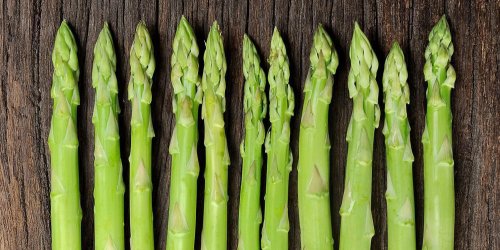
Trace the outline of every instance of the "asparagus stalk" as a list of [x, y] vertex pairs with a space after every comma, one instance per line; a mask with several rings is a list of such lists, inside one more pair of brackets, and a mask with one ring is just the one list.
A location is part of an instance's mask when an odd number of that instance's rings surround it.
[[244, 89], [245, 134], [245, 138], [241, 145], [241, 153], [243, 160], [241, 189], [239, 211], [239, 227], [238, 233], [239, 237], [238, 246], [238, 250], [256, 250], [260, 249], [260, 224], [262, 221], [262, 214], [260, 206], [260, 196], [262, 160], [262, 148], [265, 138], [265, 129], [263, 124], [263, 120], [266, 116], [267, 110], [267, 99], [265, 93], [266, 80], [264, 71], [260, 66], [260, 59], [256, 49], [249, 37], [245, 34], [243, 42], [243, 71], [246, 81]]
[[78, 157], [78, 137], [76, 128], [77, 120], [77, 107], [80, 103], [80, 99], [78, 87], [79, 69], [76, 43], [73, 35], [65, 20], [64, 20], [57, 32], [52, 55], [52, 61], [54, 68], [51, 92], [51, 97], [54, 101], [51, 125], [48, 141], [51, 157], [51, 220], [52, 250], [81, 249], [81, 223], [82, 213], [80, 205]]
[[271, 128], [266, 137], [265, 145], [267, 156], [267, 172], [264, 221], [261, 244], [263, 249], [288, 249], [288, 233], [289, 229], [288, 206], [288, 194], [289, 174], [292, 168], [293, 157], [290, 148], [290, 121], [294, 108], [294, 96], [293, 91], [289, 83], [290, 72], [288, 59], [284, 43], [276, 27], [272, 37], [271, 46], [271, 50], [269, 58], [270, 67], [268, 75], [268, 79], [270, 87], [269, 94], [269, 99], [270, 103], [269, 110]]
[[454, 50], [450, 30], [444, 15], [430, 33], [428, 46], [425, 52], [426, 62], [424, 68], [425, 79], [428, 83], [427, 94], [427, 103], [426, 126], [422, 138], [424, 153], [424, 226], [423, 249], [431, 250], [436, 249], [445, 250], [454, 248], [455, 199], [454, 194], [454, 164], [452, 146], [452, 119], [450, 95], [455, 84], [456, 74], [454, 69], [450, 62]]
[[313, 38], [313, 44], [309, 58], [311, 63], [304, 89], [305, 97], [302, 112], [301, 126], [299, 142], [298, 183], [299, 213], [302, 249], [333, 249], [333, 244], [331, 220], [329, 187], [330, 179], [330, 160], [329, 156], [330, 146], [328, 127], [328, 110], [332, 98], [333, 76], [338, 66], [338, 56], [331, 39], [320, 24]]
[[130, 81], [128, 85], [128, 98], [132, 104], [131, 129], [130, 172], [130, 210], [131, 240], [130, 244], [132, 249], [154, 249], [153, 223], [152, 198], [151, 165], [151, 144], [154, 133], [152, 122], [150, 104], [152, 100], [152, 93], [151, 91], [152, 79], [155, 68], [155, 61], [153, 47], [149, 33], [143, 21], [137, 25], [136, 32], [130, 53]]
[[374, 130], [379, 126], [380, 112], [378, 104], [378, 86], [375, 78], [378, 67], [378, 61], [368, 40], [356, 21], [350, 50], [351, 68], [348, 78], [349, 95], [353, 100], [353, 111], [347, 132], [348, 150], [344, 194], [340, 211], [341, 219], [340, 250], [348, 250], [355, 249], [359, 250], [370, 249], [371, 239], [375, 233], [371, 209], [372, 168]]
[[92, 123], [94, 124], [95, 138], [94, 154], [95, 158], [94, 164], [95, 172], [94, 197], [95, 249], [124, 249], [124, 195], [125, 189], [122, 177], [122, 165], [120, 153], [120, 146], [118, 122], [117, 117], [120, 111], [117, 94], [118, 94], [118, 87], [116, 75], [116, 57], [110, 31], [106, 22], [103, 28], [99, 35], [94, 48], [94, 57], [92, 71], [92, 87], [96, 90], [96, 95]]
[[204, 121], [205, 129], [204, 142], [206, 149], [205, 190], [202, 238], [202, 249], [213, 250], [223, 250], [227, 248], [227, 213], [228, 191], [228, 167], [230, 162], [224, 126], [224, 121], [223, 114], [226, 108], [225, 91], [226, 86], [225, 75], [227, 67], [221, 34], [217, 22], [214, 22], [210, 30], [206, 44], [206, 50], [204, 56], [204, 68], [202, 78], [203, 99], [202, 110], [202, 118]]
[[383, 77], [383, 85], [385, 108], [385, 118], [383, 132], [385, 136], [387, 167], [387, 190], [385, 195], [387, 203], [388, 247], [389, 250], [411, 250], [416, 249], [414, 204], [412, 166], [414, 158], [412, 152], [410, 140], [410, 127], [407, 116], [407, 111], [406, 106], [409, 102], [409, 88], [407, 82], [408, 74], [403, 52], [396, 41], [393, 46], [385, 62]]
[[174, 90], [173, 97], [173, 111], [176, 117], [176, 125], [173, 132], [169, 150], [172, 158], [169, 211], [169, 217], [166, 249], [175, 250], [194, 249], [196, 220], [197, 180], [199, 172], [199, 164], [197, 152], [198, 136], [198, 112], [202, 99], [202, 94], [200, 84], [198, 57], [199, 51], [194, 32], [192, 28], [184, 16], [181, 17], [173, 42], [171, 82]]

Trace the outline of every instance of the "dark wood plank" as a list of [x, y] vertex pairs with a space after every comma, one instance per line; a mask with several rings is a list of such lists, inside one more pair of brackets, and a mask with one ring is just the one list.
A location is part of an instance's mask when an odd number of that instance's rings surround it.
[[[457, 80], [453, 94], [455, 99], [452, 104], [453, 114], [453, 129], [454, 135], [453, 142], [455, 166], [456, 210], [456, 225], [462, 224], [466, 225], [469, 221], [470, 210], [471, 206], [468, 202], [462, 202], [470, 199], [471, 178], [470, 178], [473, 167], [472, 149], [473, 145], [473, 134], [471, 129], [473, 113], [473, 90], [474, 92], [473, 71], [476, 64], [459, 62], [473, 62], [474, 52], [468, 45], [472, 41], [475, 45], [474, 29], [472, 25], [473, 16], [467, 14], [472, 12], [472, 2], [466, 1], [460, 1], [455, 4], [447, 0], [447, 13], [452, 21], [462, 19], [462, 22], [450, 22], [450, 28], [454, 34], [464, 34], [460, 36], [456, 35], [453, 38], [455, 51], [452, 62], [457, 72], [471, 72], [471, 73], [457, 75]], [[455, 234], [455, 245], [470, 248], [470, 241], [465, 236], [469, 231], [471, 227], [459, 227]]]
[[49, 176], [47, 170], [47, 160], [44, 156], [44, 149], [45, 139], [42, 134], [41, 103], [41, 96], [45, 94], [38, 78], [39, 68], [37, 64], [38, 57], [39, 21], [40, 14], [39, 5], [26, 2], [10, 1], [4, 1], [2, 5], [3, 33], [2, 65], [4, 70], [2, 77], [2, 130], [2, 145], [6, 151], [2, 156], [1, 196], [2, 198], [1, 227], [10, 229], [0, 236], [0, 246], [5, 249], [15, 249], [46, 248], [50, 247], [49, 196]]
[[[241, 45], [243, 33], [248, 33], [259, 49], [263, 67], [267, 71], [271, 35], [274, 27], [278, 27], [286, 43], [291, 67], [290, 83], [296, 95], [295, 117], [292, 121], [292, 149], [295, 161], [290, 178], [289, 198], [290, 234], [290, 249], [300, 249], [300, 233], [297, 202], [297, 181], [298, 137], [303, 95], [302, 90], [309, 65], [309, 55], [313, 32], [319, 23], [323, 23], [333, 39], [340, 58], [340, 64], [336, 75], [330, 112], [332, 221], [335, 243], [338, 247], [340, 224], [339, 210], [342, 198], [347, 150], [345, 135], [352, 108], [346, 85], [347, 75], [350, 68], [348, 53], [354, 21], [358, 21], [370, 40], [380, 62], [378, 77], [380, 88], [384, 61], [393, 41], [397, 40], [403, 49], [407, 60], [411, 98], [409, 109], [412, 145], [415, 154], [414, 179], [416, 206], [417, 246], [421, 247], [423, 227], [423, 153], [420, 141], [424, 126], [426, 85], [423, 78], [424, 53], [429, 32], [441, 15], [446, 14], [452, 30], [455, 52], [452, 62], [457, 72], [457, 80], [452, 99], [455, 167], [456, 211], [455, 249], [500, 249], [500, 187], [499, 183], [500, 133], [496, 126], [500, 117], [500, 90], [498, 68], [500, 64], [499, 18], [500, 0], [466, 0], [412, 1], [313, 0], [181, 1], [138, 0], [130, 1], [56, 1], [7, 1], [0, 2], [0, 68], [0, 116], [0, 224], [4, 229], [0, 234], [0, 249], [50, 249], [50, 155], [46, 141], [49, 133], [52, 101], [49, 93], [53, 71], [51, 55], [55, 33], [63, 17], [69, 21], [79, 45], [81, 105], [79, 109], [80, 167], [81, 202], [83, 210], [83, 249], [93, 249], [93, 127], [91, 121], [94, 97], [90, 77], [94, 43], [105, 20], [109, 23], [113, 34], [118, 60], [119, 99], [123, 111], [119, 118], [125, 182], [128, 187], [128, 155], [130, 151], [130, 106], [126, 93], [129, 76], [128, 55], [138, 20], [145, 20], [154, 41], [157, 67], [154, 77], [152, 110], [156, 136], [153, 141], [153, 185], [156, 247], [160, 249], [165, 247], [168, 213], [168, 195], [170, 179], [170, 159], [168, 148], [174, 123], [171, 101], [170, 63], [172, 41], [180, 15], [185, 15], [194, 27], [201, 52], [211, 24], [216, 19], [221, 26], [228, 65], [227, 80], [227, 110], [225, 114], [231, 163], [229, 177], [228, 246], [236, 250], [241, 161], [239, 147], [243, 132], [242, 94], [244, 82], [241, 71]], [[376, 230], [372, 249], [386, 249], [387, 236], [385, 209], [385, 159], [384, 140], [380, 126], [375, 135], [372, 208]], [[204, 179], [201, 173], [199, 180], [198, 223], [196, 245], [199, 249], [202, 224]], [[200, 162], [204, 162], [204, 150], [201, 139], [199, 148]], [[126, 216], [126, 239], [130, 233]], [[203, 139], [202, 124], [200, 120], [200, 135]], [[382, 95], [379, 99], [383, 110]]]
[[[498, 83], [499, 75], [499, 45], [498, 41], [499, 23], [498, 9], [500, 5], [499, 1], [477, 1], [473, 7], [474, 30], [477, 35], [474, 45], [473, 72], [473, 87], [472, 138], [472, 152], [473, 152], [469, 186], [469, 200], [467, 201], [460, 197], [457, 200], [467, 203], [470, 210], [467, 221], [469, 225], [467, 229], [466, 245], [471, 248], [486, 249], [496, 249], [500, 248], [499, 232], [500, 211], [498, 203], [500, 197], [498, 177], [500, 176], [498, 169], [500, 165], [499, 159], [500, 151], [500, 133], [498, 129], [500, 97], [500, 87]], [[496, 8], [497, 12], [489, 11]]]
[[172, 42], [175, 32], [175, 28], [180, 18], [169, 13], [181, 13], [189, 17], [190, 12], [182, 11], [180, 1], [161, 1], [158, 6], [158, 18], [157, 23], [158, 41], [155, 45], [155, 56], [160, 59], [157, 62], [157, 69], [161, 72], [156, 72], [154, 79], [153, 92], [156, 96], [153, 101], [153, 107], [152, 111], [155, 115], [153, 116], [155, 128], [155, 137], [153, 141], [153, 202], [154, 207], [155, 245], [158, 249], [165, 249], [167, 231], [168, 213], [168, 196], [163, 194], [168, 194], [169, 189], [170, 171], [170, 158], [168, 154], [168, 147], [170, 140], [173, 127], [172, 100], [172, 87], [170, 83], [170, 61]]

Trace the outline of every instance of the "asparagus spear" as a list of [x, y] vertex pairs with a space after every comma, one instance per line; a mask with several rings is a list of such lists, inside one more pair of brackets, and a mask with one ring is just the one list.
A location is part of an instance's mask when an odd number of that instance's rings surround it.
[[331, 39], [320, 24], [314, 36], [310, 57], [311, 64], [305, 84], [304, 90], [305, 96], [302, 112], [301, 127], [299, 141], [298, 184], [299, 209], [302, 249], [333, 249], [333, 244], [331, 220], [329, 187], [330, 165], [329, 153], [330, 149], [330, 143], [328, 129], [328, 111], [332, 96], [333, 78], [332, 74], [335, 74], [338, 64], [338, 56]]
[[228, 167], [230, 162], [224, 126], [224, 121], [223, 114], [225, 110], [225, 90], [226, 86], [225, 75], [227, 67], [224, 52], [223, 44], [218, 23], [214, 22], [210, 30], [206, 44], [206, 50], [204, 56], [204, 67], [202, 79], [203, 98], [202, 111], [202, 117], [205, 127], [205, 135], [204, 142], [206, 150], [205, 190], [202, 238], [202, 249], [213, 250], [223, 250], [227, 248], [227, 213], [228, 191]]
[[270, 103], [269, 110], [271, 129], [267, 134], [265, 144], [267, 156], [267, 172], [264, 221], [261, 244], [263, 249], [288, 249], [288, 233], [289, 229], [288, 206], [288, 194], [289, 174], [291, 170], [293, 158], [290, 148], [290, 121], [294, 108], [294, 94], [289, 82], [290, 73], [288, 59], [284, 43], [276, 27], [272, 37], [271, 46], [271, 50], [269, 58], [270, 67], [268, 75], [268, 79], [270, 87], [269, 94], [269, 99]]
[[410, 140], [410, 127], [407, 116], [407, 111], [406, 106], [409, 102], [409, 88], [407, 82], [408, 74], [403, 52], [397, 42], [394, 43], [385, 63], [383, 77], [383, 85], [385, 108], [385, 118], [383, 132], [385, 137], [387, 164], [387, 190], [385, 195], [387, 203], [388, 247], [389, 250], [409, 250], [416, 249], [414, 204], [412, 168], [413, 157]]
[[243, 160], [241, 189], [239, 211], [239, 228], [238, 232], [239, 236], [238, 250], [256, 250], [260, 249], [260, 224], [262, 221], [262, 215], [260, 205], [260, 197], [262, 158], [262, 148], [265, 138], [265, 129], [263, 123], [267, 110], [267, 101], [265, 93], [266, 80], [264, 71], [260, 66], [260, 59], [256, 49], [249, 37], [245, 34], [243, 42], [243, 71], [246, 81], [244, 89], [245, 134], [245, 138], [241, 145], [241, 153]]
[[374, 228], [371, 209], [371, 199], [372, 167], [374, 131], [379, 125], [380, 113], [378, 103], [378, 86], [375, 78], [378, 67], [378, 61], [368, 40], [356, 21], [350, 50], [351, 68], [348, 78], [349, 95], [353, 100], [353, 111], [347, 132], [348, 150], [344, 194], [340, 212], [341, 218], [340, 249], [350, 250], [355, 249], [359, 250], [370, 249], [371, 239], [374, 234]]
[[51, 97], [54, 101], [51, 127], [48, 142], [51, 155], [51, 208], [52, 250], [81, 249], [81, 223], [82, 213], [80, 205], [78, 158], [78, 137], [76, 128], [77, 120], [77, 107], [80, 103], [80, 99], [78, 87], [79, 69], [76, 43], [73, 35], [65, 20], [64, 20], [57, 32], [52, 55], [52, 61], [54, 68], [51, 92]]
[[151, 88], [153, 75], [155, 68], [155, 61], [153, 47], [149, 33], [144, 22], [141, 22], [137, 25], [136, 32], [130, 53], [130, 81], [128, 85], [128, 98], [132, 104], [131, 129], [130, 172], [130, 210], [131, 240], [130, 244], [132, 249], [154, 249], [153, 223], [152, 198], [151, 167], [151, 144], [154, 133], [152, 122], [150, 105], [152, 98]]
[[173, 104], [173, 111], [176, 116], [176, 125], [173, 132], [169, 150], [172, 157], [168, 231], [167, 238], [167, 249], [175, 250], [188, 249], [194, 249], [196, 220], [197, 180], [199, 172], [199, 164], [197, 152], [198, 134], [198, 112], [202, 99], [202, 94], [200, 84], [198, 57], [199, 51], [194, 32], [192, 28], [184, 16], [181, 17], [173, 42], [171, 81], [174, 89]]
[[122, 164], [120, 154], [120, 148], [119, 131], [117, 117], [120, 111], [117, 94], [118, 90], [117, 78], [115, 73], [116, 69], [116, 57], [110, 31], [106, 22], [103, 28], [99, 35], [94, 48], [94, 57], [92, 71], [92, 87], [96, 90], [96, 95], [92, 122], [94, 125], [95, 136], [94, 161], [95, 173], [94, 195], [95, 249], [124, 249], [124, 195], [125, 189], [122, 177]]
[[452, 43], [450, 29], [444, 15], [430, 33], [428, 46], [425, 52], [426, 62], [424, 68], [425, 79], [428, 83], [427, 94], [427, 103], [426, 126], [422, 138], [424, 150], [424, 226], [423, 249], [436, 249], [445, 250], [454, 248], [454, 223], [455, 219], [454, 176], [454, 164], [452, 148], [452, 119], [450, 93], [455, 84], [456, 74], [454, 68], [450, 63], [454, 48]]

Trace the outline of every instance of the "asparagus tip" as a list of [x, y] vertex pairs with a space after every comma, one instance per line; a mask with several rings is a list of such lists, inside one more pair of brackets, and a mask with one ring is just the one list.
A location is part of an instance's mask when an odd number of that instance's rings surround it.
[[271, 41], [271, 52], [274, 50], [283, 50], [283, 53], [286, 54], [286, 51], [283, 40], [277, 27], [275, 27], [273, 33]]
[[354, 27], [355, 25], [354, 31], [355, 29], [355, 33], [358, 32], [362, 32], [362, 30], [358, 22], [356, 21], [355, 20]]
[[394, 41], [392, 46], [391, 48], [391, 52], [394, 50], [401, 50], [399, 43], [396, 41]]
[[211, 27], [211, 31], [213, 30], [215, 31], [219, 31], [220, 33], [220, 28], [218, 23], [217, 20], [215, 20], [212, 25]]
[[139, 33], [139, 31], [147, 30], [147, 28], [146, 24], [144, 20], [140, 20], [137, 25], [136, 29], [136, 33]]
[[[319, 64], [321, 68], [321, 66], [325, 66], [328, 71], [335, 73], [338, 66], [338, 56], [330, 36], [326, 32], [321, 24], [319, 24], [317, 29], [315, 32], [313, 40], [313, 45], [310, 56], [311, 66], [314, 70]], [[322, 61], [324, 63], [319, 63]]]
[[68, 23], [66, 19], [63, 19], [57, 32], [66, 31], [70, 32], [71, 30]]

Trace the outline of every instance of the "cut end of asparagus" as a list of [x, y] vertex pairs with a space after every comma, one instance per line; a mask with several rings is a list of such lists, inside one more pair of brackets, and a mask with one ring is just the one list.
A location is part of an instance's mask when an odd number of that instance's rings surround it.
[[244, 110], [251, 122], [256, 125], [260, 121], [266, 116], [266, 111], [267, 101], [265, 91], [266, 80], [264, 71], [260, 66], [260, 59], [255, 46], [247, 35], [245, 33], [243, 41], [243, 71], [246, 81], [244, 91]]
[[[199, 103], [201, 103], [201, 94], [199, 74], [199, 64], [198, 60], [199, 54], [199, 49], [193, 29], [184, 16], [183, 16], [178, 24], [173, 43], [173, 50], [171, 64], [172, 69], [171, 76], [171, 81], [173, 86], [177, 101], [179, 101], [183, 98], [186, 97]], [[176, 108], [174, 103], [174, 113]]]

